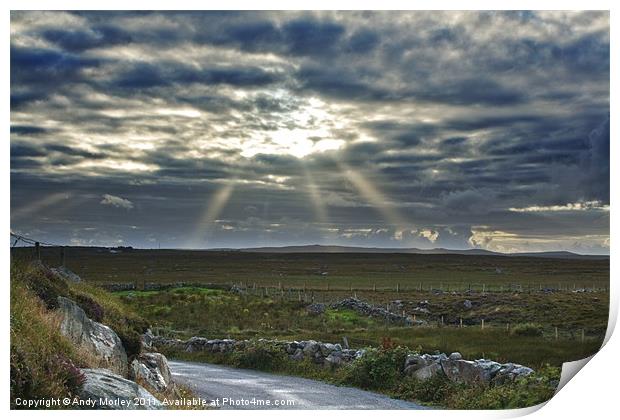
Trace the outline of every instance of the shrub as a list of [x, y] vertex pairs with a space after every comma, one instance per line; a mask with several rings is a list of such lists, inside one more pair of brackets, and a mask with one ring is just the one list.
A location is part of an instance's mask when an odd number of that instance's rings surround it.
[[519, 324], [512, 328], [511, 333], [514, 335], [520, 336], [535, 337], [539, 337], [543, 335], [543, 330], [541, 325], [532, 323], [525, 323], [523, 324]]
[[549, 400], [553, 397], [560, 375], [560, 369], [547, 366], [535, 374], [519, 379], [514, 382], [496, 386], [485, 387], [479, 386], [462, 387], [458, 388], [458, 392], [454, 392], [448, 395], [445, 402], [448, 407], [459, 409], [493, 409], [522, 408], [539, 404]]
[[444, 402], [448, 396], [455, 392], [459, 385], [450, 381], [443, 373], [439, 373], [426, 380], [422, 380], [412, 377], [405, 378], [396, 388], [395, 394], [398, 398], [438, 404]]
[[237, 367], [262, 370], [273, 371], [280, 369], [282, 365], [287, 363], [288, 361], [284, 352], [279, 348], [270, 343], [267, 343], [258, 341], [252, 343], [242, 350], [233, 352], [232, 357], [232, 364]]
[[76, 302], [84, 311], [88, 317], [94, 321], [99, 322], [103, 322], [105, 312], [103, 307], [99, 304], [92, 298], [88, 296], [83, 294], [78, 293], [73, 296]]
[[61, 278], [42, 266], [32, 264], [27, 268], [23, 274], [23, 279], [28, 288], [34, 292], [46, 305], [47, 309], [54, 309], [58, 307], [57, 296], [68, 296], [69, 292], [69, 288], [66, 282]]
[[142, 344], [141, 335], [135, 330], [129, 327], [123, 326], [113, 328], [119, 337], [127, 354], [127, 355], [130, 360], [134, 358], [140, 354], [142, 349]]
[[10, 346], [10, 380], [11, 402], [13, 405], [14, 396], [27, 396], [32, 395], [33, 382], [32, 373], [24, 355], [19, 349], [14, 346]]
[[48, 371], [52, 374], [56, 374], [58, 378], [73, 395], [77, 395], [81, 389], [86, 379], [81, 370], [75, 365], [71, 359], [62, 354], [58, 354], [50, 359], [48, 366]]
[[408, 352], [407, 348], [401, 347], [397, 347], [390, 349], [367, 349], [366, 354], [362, 357], [357, 359], [352, 363], [344, 368], [345, 372], [343, 379], [346, 383], [351, 384], [366, 389], [375, 389], [382, 390], [392, 388], [403, 375], [401, 370]]

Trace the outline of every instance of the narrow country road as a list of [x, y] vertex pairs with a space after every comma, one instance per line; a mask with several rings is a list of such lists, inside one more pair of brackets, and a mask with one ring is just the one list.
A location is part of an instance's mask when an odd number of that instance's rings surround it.
[[[396, 400], [380, 394], [349, 387], [341, 387], [309, 379], [271, 374], [258, 371], [233, 368], [219, 365], [171, 360], [169, 364], [175, 381], [191, 388], [197, 396], [211, 401], [219, 399], [219, 407], [226, 409], [424, 409], [426, 408], [411, 402]], [[281, 401], [293, 401], [288, 405]]]

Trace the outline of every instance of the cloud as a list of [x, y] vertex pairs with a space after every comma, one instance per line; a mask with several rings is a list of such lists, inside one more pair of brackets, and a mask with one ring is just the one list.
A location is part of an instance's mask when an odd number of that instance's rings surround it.
[[[42, 212], [28, 222], [48, 235], [50, 243], [72, 239], [66, 224], [96, 228], [103, 238], [150, 245], [148, 234], [179, 238], [192, 236], [211, 197], [227, 183], [235, 185], [219, 217], [232, 229], [209, 229], [213, 246], [238, 246], [296, 242], [435, 247], [484, 246], [527, 249], [541, 246], [537, 235], [545, 235], [551, 244], [573, 249], [600, 249], [601, 237], [609, 232], [609, 179], [609, 12], [332, 12], [128, 12], [23, 12], [11, 12], [11, 207], [19, 210], [49, 194], [69, 194], [82, 203]], [[120, 225], [101, 204], [124, 207], [108, 196], [141, 204], [125, 214], [127, 225]], [[361, 178], [352, 183], [341, 168], [349, 168]], [[15, 218], [13, 229], [24, 228], [23, 221]]]
[[583, 202], [569, 203], [563, 205], [541, 206], [531, 206], [523, 208], [510, 208], [509, 210], [513, 212], [552, 212], [575, 211], [591, 211], [591, 210], [608, 212], [610, 209], [609, 205], [605, 205], [598, 201], [587, 201]]
[[103, 198], [100, 202], [100, 204], [120, 208], [124, 208], [130, 211], [134, 207], [133, 203], [129, 200], [116, 196], [108, 194], [103, 194]]

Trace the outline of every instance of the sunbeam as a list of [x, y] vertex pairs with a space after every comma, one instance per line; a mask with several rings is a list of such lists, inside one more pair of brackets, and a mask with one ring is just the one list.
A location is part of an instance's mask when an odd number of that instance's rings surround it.
[[317, 186], [311, 173], [305, 164], [302, 162], [303, 171], [305, 176], [307, 189], [310, 196], [311, 202], [314, 208], [316, 219], [320, 224], [326, 223], [328, 220], [327, 209], [325, 204], [321, 197], [319, 190]]
[[212, 199], [210, 199], [206, 208], [198, 222], [195, 228], [194, 233], [186, 244], [186, 247], [196, 247], [200, 248], [203, 244], [204, 239], [208, 240], [209, 233], [212, 229], [212, 223], [216, 220], [228, 202], [234, 189], [234, 183], [228, 183], [214, 193]]
[[350, 181], [362, 196], [366, 200], [383, 215], [388, 223], [392, 224], [396, 228], [401, 228], [409, 225], [405, 218], [395, 209], [393, 205], [388, 204], [388, 201], [384, 195], [367, 179], [360, 173], [356, 171], [343, 162], [336, 162], [340, 169], [342, 174]]
[[64, 200], [69, 200], [71, 197], [71, 195], [67, 193], [54, 193], [19, 208], [11, 213], [11, 218], [16, 220], [28, 218], [35, 213], [39, 213], [44, 210], [59, 203]]

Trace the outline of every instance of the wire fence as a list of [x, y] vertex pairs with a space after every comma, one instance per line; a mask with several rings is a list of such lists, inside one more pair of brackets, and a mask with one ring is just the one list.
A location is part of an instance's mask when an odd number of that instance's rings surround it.
[[65, 267], [66, 259], [65, 246], [53, 243], [41, 241], [11, 232], [10, 233], [11, 251], [17, 248], [25, 248], [32, 247], [33, 252], [31, 255], [33, 259], [40, 261], [41, 259], [41, 247], [54, 248], [58, 248], [59, 250], [60, 265]]

